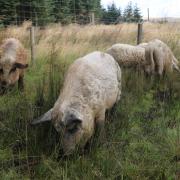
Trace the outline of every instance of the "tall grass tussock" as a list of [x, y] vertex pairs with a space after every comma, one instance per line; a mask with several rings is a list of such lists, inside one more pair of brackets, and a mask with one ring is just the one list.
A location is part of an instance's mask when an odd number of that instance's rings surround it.
[[[35, 62], [34, 66], [29, 67], [25, 77], [25, 91], [20, 93], [16, 87], [5, 95], [0, 97], [0, 169], [1, 179], [123, 179], [180, 179], [180, 75], [176, 72], [161, 79], [150, 77], [146, 78], [142, 72], [131, 69], [122, 69], [122, 96], [119, 104], [107, 113], [105, 132], [105, 136], [100, 145], [94, 145], [87, 154], [76, 154], [66, 159], [59, 158], [59, 146], [58, 135], [51, 124], [40, 125], [36, 127], [29, 126], [31, 121], [51, 108], [59, 95], [67, 69], [74, 60], [86, 54], [95, 50], [104, 51], [115, 43], [126, 43], [136, 45], [137, 24], [133, 24], [82, 26], [72, 24], [67, 26], [50, 25], [43, 29], [35, 28]], [[178, 60], [180, 60], [180, 24], [158, 24], [144, 23], [144, 33], [143, 42], [157, 38], [167, 43], [174, 53]], [[18, 38], [25, 46], [30, 51], [29, 27], [31, 23], [27, 22], [22, 26], [18, 27], [11, 26], [6, 29], [0, 29], [0, 44], [4, 38], [13, 37]]]

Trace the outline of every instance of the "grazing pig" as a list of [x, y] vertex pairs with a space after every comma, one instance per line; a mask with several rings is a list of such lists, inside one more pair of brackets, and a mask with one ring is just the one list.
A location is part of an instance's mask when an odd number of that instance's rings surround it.
[[145, 45], [145, 63], [144, 68], [146, 73], [149, 74], [157, 74], [161, 76], [162, 74], [173, 71], [173, 69], [178, 71], [179, 73], [180, 71], [180, 70], [178, 66], [179, 62], [178, 61], [173, 54], [170, 48], [163, 42], [157, 39], [153, 39], [155, 40], [150, 41], [146, 47]]
[[106, 54], [107, 53], [113, 56], [116, 61], [117, 61], [120, 66], [125, 67], [136, 67], [143, 66], [145, 61], [145, 51], [144, 47], [147, 45], [145, 43], [137, 46], [135, 46], [127, 44], [115, 44], [110, 48], [106, 50]]
[[83, 148], [90, 139], [94, 133], [96, 128], [102, 130], [104, 125], [105, 117], [105, 111], [110, 108], [120, 99], [121, 89], [121, 71], [119, 66], [111, 55], [100, 52], [93, 52], [75, 61], [69, 68], [66, 75], [63, 87], [61, 91], [60, 95], [53, 108], [51, 109], [39, 118], [33, 121], [32, 124], [36, 124], [47, 121], [52, 121], [55, 128], [61, 134], [62, 140], [62, 146], [64, 155], [72, 154], [76, 148]]
[[0, 47], [0, 86], [1, 90], [4, 89], [6, 89], [11, 86], [15, 85], [15, 84], [18, 80], [18, 87], [19, 89], [23, 89], [23, 82], [24, 72], [27, 67], [28, 67], [27, 60], [27, 55], [26, 51], [20, 41], [14, 38], [10, 38], [5, 40], [4, 41]]

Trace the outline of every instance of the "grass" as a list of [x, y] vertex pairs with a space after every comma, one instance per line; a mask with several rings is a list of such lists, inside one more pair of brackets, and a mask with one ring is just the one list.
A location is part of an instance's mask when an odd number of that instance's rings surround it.
[[[36, 29], [36, 57], [34, 67], [30, 67], [27, 72], [25, 78], [26, 87], [24, 92], [19, 92], [16, 87], [5, 95], [0, 97], [0, 169], [1, 179], [123, 179], [178, 179], [180, 172], [180, 131], [180, 76], [176, 73], [171, 74], [163, 79], [159, 80], [155, 78], [145, 78], [143, 73], [132, 70], [123, 69], [122, 96], [118, 105], [111, 111], [107, 113], [106, 124], [106, 134], [104, 139], [100, 146], [93, 146], [89, 153], [82, 155], [76, 154], [72, 157], [64, 160], [58, 158], [58, 136], [51, 124], [41, 125], [37, 127], [31, 127], [29, 124], [33, 119], [52, 107], [59, 94], [59, 91], [62, 86], [65, 73], [68, 67], [75, 59], [95, 50], [104, 50], [116, 42], [125, 43], [136, 44], [136, 24], [123, 24], [115, 26], [107, 26], [103, 25], [93, 26], [85, 26], [71, 25], [63, 27], [58, 25], [53, 25], [43, 30]], [[155, 38], [159, 38], [168, 44], [172, 49], [176, 57], [180, 60], [180, 44], [179, 40], [180, 34], [180, 24], [152, 24], [146, 23], [144, 26], [144, 42]], [[27, 25], [20, 27], [10, 27], [0, 32], [0, 41], [7, 37], [16, 37], [20, 39], [29, 50], [29, 33], [26, 29]]]

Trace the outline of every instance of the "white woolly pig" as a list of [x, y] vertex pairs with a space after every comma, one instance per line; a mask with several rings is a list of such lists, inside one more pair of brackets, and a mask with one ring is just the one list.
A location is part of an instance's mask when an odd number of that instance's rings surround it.
[[23, 84], [24, 70], [28, 67], [27, 60], [27, 55], [26, 51], [20, 41], [14, 38], [10, 38], [5, 40], [4, 41], [0, 47], [0, 85], [1, 89], [5, 89], [11, 86], [13, 86], [18, 80], [18, 85], [19, 89], [23, 89]]
[[71, 154], [77, 148], [75, 147], [83, 148], [90, 139], [94, 133], [96, 128], [102, 129], [104, 124], [105, 118], [105, 111], [110, 108], [120, 99], [121, 89], [121, 71], [119, 66], [111, 55], [100, 52], [93, 52], [75, 61], [69, 68], [66, 75], [63, 87], [61, 91], [60, 95], [53, 108], [51, 109], [42, 116], [31, 123], [36, 124], [46, 121], [52, 121], [56, 130], [61, 133], [62, 139], [62, 146], [64, 154], [67, 155]]
[[149, 44], [147, 43], [143, 42], [145, 43], [141, 43], [136, 46], [136, 47], [140, 47], [144, 48]]
[[119, 65], [121, 65], [125, 67], [130, 67], [143, 66], [143, 65], [145, 61], [145, 50], [144, 48], [146, 44], [143, 43], [142, 45], [136, 46], [125, 44], [115, 44], [105, 52], [113, 56], [116, 61], [117, 61]]
[[162, 75], [163, 73], [172, 72], [173, 70], [174, 69], [180, 72], [180, 70], [178, 66], [178, 61], [173, 54], [170, 48], [163, 42], [157, 39], [150, 41], [146, 47], [145, 48], [145, 61], [146, 59], [145, 66], [145, 72], [149, 74], [153, 74], [155, 73], [159, 75]]

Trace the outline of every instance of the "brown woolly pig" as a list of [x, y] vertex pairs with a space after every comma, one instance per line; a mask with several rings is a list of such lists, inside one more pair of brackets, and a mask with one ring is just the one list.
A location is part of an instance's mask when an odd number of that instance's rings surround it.
[[0, 86], [1, 90], [3, 90], [15, 85], [16, 82], [18, 82], [18, 87], [19, 89], [23, 89], [24, 85], [23, 82], [24, 72], [25, 70], [28, 66], [27, 59], [27, 55], [26, 51], [20, 41], [14, 38], [10, 38], [5, 40], [4, 41], [0, 47]]

